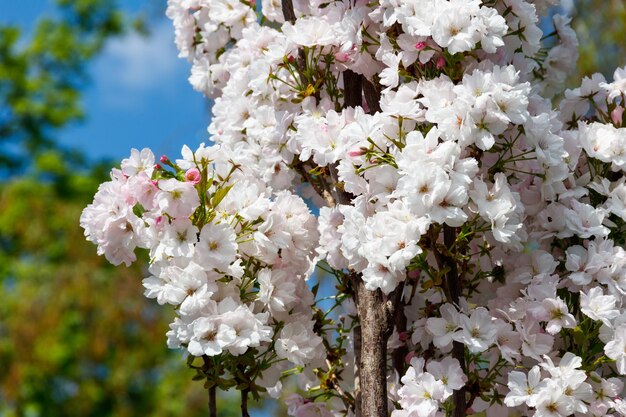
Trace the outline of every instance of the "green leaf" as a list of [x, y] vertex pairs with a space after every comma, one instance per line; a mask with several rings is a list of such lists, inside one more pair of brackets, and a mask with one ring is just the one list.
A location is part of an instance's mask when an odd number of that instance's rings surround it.
[[235, 184], [231, 184], [231, 185], [226, 186], [217, 190], [213, 195], [211, 200], [211, 204], [215, 209], [226, 196], [230, 190], [234, 185]]

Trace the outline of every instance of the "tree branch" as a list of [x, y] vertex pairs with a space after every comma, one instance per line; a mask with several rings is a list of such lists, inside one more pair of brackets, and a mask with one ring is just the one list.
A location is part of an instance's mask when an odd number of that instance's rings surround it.
[[317, 184], [309, 173], [305, 164], [298, 160], [294, 156], [294, 162], [292, 162], [292, 166], [295, 171], [299, 173], [303, 180], [310, 184], [317, 193], [317, 194], [323, 198], [326, 203], [327, 207], [333, 207], [337, 204], [332, 194], [332, 188], [321, 175], [319, 179], [319, 184]]
[[[389, 337], [393, 332], [393, 328], [395, 327], [399, 335], [406, 332], [407, 322], [404, 312], [404, 307], [405, 305], [403, 297], [405, 285], [405, 282], [401, 282], [391, 295], [390, 297], [390, 308], [388, 309], [389, 325]], [[400, 377], [404, 376], [406, 361], [406, 357], [409, 352], [406, 343], [402, 340], [402, 346], [395, 349], [392, 354], [392, 361], [393, 369], [395, 369]]]
[[249, 388], [248, 388], [241, 390], [241, 413], [242, 417], [250, 417], [249, 413], [248, 412], [248, 398]]
[[[361, 399], [360, 370], [361, 366], [362, 338], [360, 323], [358, 323], [353, 330], [354, 361], [354, 389], [355, 407], [354, 411], [356, 417], [362, 417]], [[361, 279], [359, 274], [356, 279]], [[356, 299], [355, 300], [355, 304], [357, 304]], [[357, 313], [358, 316], [358, 310]]]
[[[449, 294], [449, 301], [454, 304], [458, 305], [461, 293], [462, 285], [455, 258], [443, 255], [443, 257], [446, 267], [450, 269], [446, 274], [446, 282]], [[453, 398], [454, 408], [453, 417], [462, 417], [466, 416], [466, 410], [467, 406], [466, 397], [466, 387], [453, 391]], [[453, 344], [453, 349], [452, 353], [454, 358], [458, 360], [463, 371], [466, 372], [465, 359], [465, 347], [463, 343], [455, 341]], [[456, 240], [457, 234], [456, 230], [450, 226], [444, 225], [443, 231], [444, 237], [444, 245], [448, 248], [452, 248]]]
[[381, 111], [380, 104], [380, 97], [381, 93], [379, 88], [375, 86], [372, 82], [367, 79], [363, 77], [363, 92], [369, 109], [368, 113], [373, 114]]
[[281, 0], [281, 4], [282, 8], [283, 16], [285, 20], [293, 24], [295, 23], [296, 19], [295, 13], [293, 5], [292, 0]]
[[217, 417], [216, 393], [217, 388], [215, 387], [217, 386], [212, 386], [209, 390], [209, 413], [210, 417]]
[[343, 72], [344, 90], [344, 107], [356, 107], [362, 105], [362, 95], [363, 77], [359, 74], [354, 73], [353, 71], [349, 69]]

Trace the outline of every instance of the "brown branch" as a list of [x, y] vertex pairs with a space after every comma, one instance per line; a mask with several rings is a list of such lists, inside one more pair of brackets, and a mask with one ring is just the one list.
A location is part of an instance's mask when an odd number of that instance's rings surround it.
[[361, 106], [362, 102], [362, 95], [363, 77], [359, 74], [354, 73], [353, 71], [349, 69], [343, 72], [344, 90], [344, 107], [354, 107]]
[[[350, 278], [353, 288], [359, 321], [359, 325], [354, 328], [353, 332], [355, 353], [355, 417], [384, 417], [388, 416], [387, 403], [387, 376], [386, 372], [387, 354], [387, 342], [390, 332], [390, 309], [395, 308], [393, 301], [391, 306], [386, 302], [380, 290], [372, 291], [366, 289], [361, 274], [352, 274]], [[363, 98], [364, 77], [347, 69], [343, 72], [344, 90], [344, 108], [361, 106]], [[352, 196], [336, 186], [339, 182], [336, 163], [329, 167], [331, 177], [335, 186], [335, 200], [341, 204], [349, 204], [352, 200]], [[379, 108], [378, 104], [369, 108]]]
[[241, 413], [242, 417], [250, 417], [249, 413], [248, 412], [248, 394], [250, 390], [251, 389], [247, 388], [241, 391]]
[[381, 94], [380, 89], [367, 79], [363, 77], [363, 92], [367, 103], [369, 108], [369, 114], [373, 114], [381, 111], [380, 104], [380, 96]]
[[[462, 274], [459, 273], [457, 263], [455, 257], [441, 251], [438, 242], [438, 232], [433, 226], [429, 231], [430, 246], [436, 259], [437, 265], [440, 271], [446, 271], [444, 279], [442, 281], [442, 288], [448, 302], [458, 306], [462, 288]], [[466, 391], [465, 386], [458, 390], [453, 391], [453, 402], [454, 406], [453, 417], [465, 417], [467, 408]], [[457, 237], [456, 229], [444, 224], [443, 229], [445, 252], [449, 251], [454, 245]], [[455, 341], [453, 344], [452, 357], [458, 360], [463, 372], [466, 372], [465, 359], [465, 346], [460, 342]]]
[[[214, 385], [208, 389], [209, 398], [208, 402], [209, 414], [210, 417], [217, 417], [217, 412], [216, 391], [217, 387]], [[203, 363], [202, 370], [208, 380], [211, 369], [213, 366], [212, 362], [206, 354], [202, 356]]]
[[[390, 297], [391, 303], [388, 309], [389, 323], [389, 335], [392, 334], [394, 325], [399, 335], [407, 331], [407, 321], [404, 312], [405, 305], [403, 295], [404, 294], [405, 282], [401, 282], [391, 295]], [[395, 349], [392, 354], [392, 361], [393, 369], [395, 369], [400, 377], [404, 375], [406, 364], [405, 359], [409, 352], [406, 342], [402, 341], [402, 346]]]
[[[355, 414], [355, 417], [361, 417], [362, 415], [361, 403], [360, 372], [361, 365], [362, 339], [360, 323], [355, 326], [353, 330], [354, 362], [354, 390], [355, 406], [354, 410]], [[356, 278], [360, 279], [360, 275]]]
[[311, 185], [317, 194], [321, 196], [329, 207], [333, 207], [337, 204], [332, 194], [332, 187], [323, 179], [325, 178], [320, 177], [318, 183], [315, 181], [309, 173], [305, 164], [297, 160], [297, 157], [294, 157], [294, 162], [292, 162], [292, 167], [295, 171], [299, 173], [303, 180]]
[[209, 413], [210, 417], [217, 417], [217, 413], [216, 392], [216, 386], [212, 386], [209, 390]]
[[[456, 258], [444, 255], [445, 264], [449, 269], [446, 275], [446, 282], [449, 295], [449, 301], [454, 304], [458, 305], [461, 293], [462, 284], [457, 265]], [[466, 396], [466, 388], [465, 386], [460, 389], [453, 392], [453, 398], [454, 408], [453, 417], [465, 417], [467, 405]], [[465, 347], [463, 343], [454, 341], [452, 353], [453, 357], [458, 360], [463, 372], [466, 372], [465, 359]], [[457, 230], [445, 224], [443, 229], [444, 239], [444, 244], [448, 249], [453, 247], [457, 237]]]
[[[360, 106], [362, 101], [362, 76], [350, 70], [343, 71], [344, 89], [344, 108]], [[337, 187], [340, 182], [337, 170], [337, 163], [329, 165], [330, 177], [334, 185], [332, 193], [335, 201], [339, 204], [350, 204], [352, 200], [352, 195]]]
[[283, 16], [285, 20], [293, 24], [295, 23], [296, 19], [295, 13], [293, 5], [292, 0], [281, 0], [281, 4], [282, 8]]

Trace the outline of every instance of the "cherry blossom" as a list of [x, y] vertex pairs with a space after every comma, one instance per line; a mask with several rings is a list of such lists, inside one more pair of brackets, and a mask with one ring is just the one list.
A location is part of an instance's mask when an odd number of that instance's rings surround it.
[[145, 296], [175, 307], [166, 345], [186, 352], [188, 365], [210, 390], [239, 388], [245, 405], [248, 394], [280, 396], [287, 378], [295, 378], [300, 392], [286, 398], [289, 416], [461, 417], [475, 411], [493, 417], [509, 414], [550, 417], [626, 415], [622, 376], [626, 374], [626, 231], [626, 129], [623, 121], [626, 67], [616, 70], [611, 81], [598, 73], [582, 79], [578, 88], [563, 88], [577, 54], [578, 41], [567, 16], [554, 14], [540, 26], [540, 19], [557, 0], [418, 0], [344, 1], [262, 0], [260, 7], [248, 0], [168, 0], [167, 15], [172, 21], [179, 55], [191, 62], [189, 82], [214, 102], [206, 143], [182, 148], [180, 158], [162, 157], [158, 166], [153, 151], [132, 149], [80, 216], [85, 235], [113, 265], [136, 262], [135, 249], [145, 249], [151, 261], [144, 281]]

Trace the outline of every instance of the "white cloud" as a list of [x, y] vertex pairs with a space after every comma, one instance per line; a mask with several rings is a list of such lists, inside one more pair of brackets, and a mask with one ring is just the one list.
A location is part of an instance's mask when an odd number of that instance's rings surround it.
[[137, 95], [160, 90], [166, 92], [181, 79], [186, 79], [184, 71], [185, 62], [177, 58], [177, 52], [173, 40], [173, 29], [169, 20], [164, 20], [151, 29], [149, 36], [145, 36], [135, 33], [131, 33], [123, 37], [110, 40], [107, 44], [102, 54], [95, 64], [94, 79], [99, 94], [103, 95], [106, 102], [115, 105], [137, 103]]

